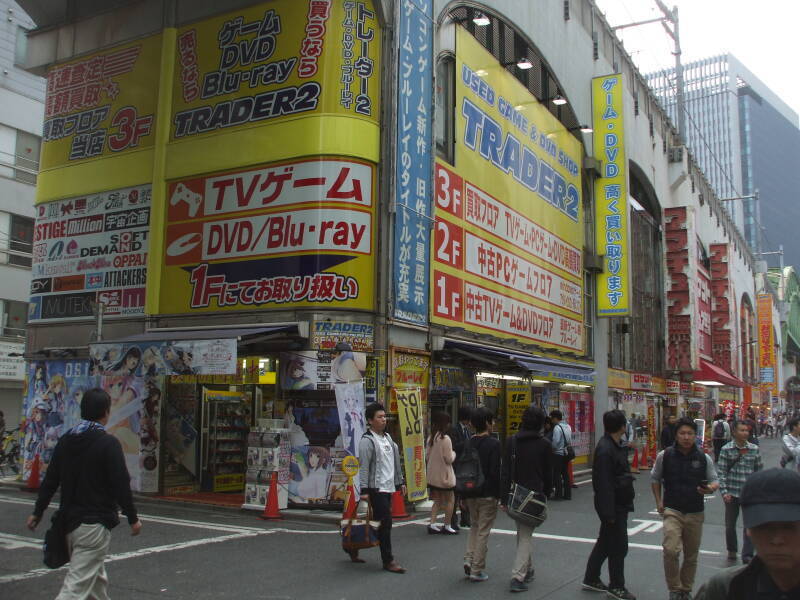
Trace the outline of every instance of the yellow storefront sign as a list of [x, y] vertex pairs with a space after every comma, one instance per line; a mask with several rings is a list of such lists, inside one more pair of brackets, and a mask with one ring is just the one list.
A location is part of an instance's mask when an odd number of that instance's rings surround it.
[[531, 389], [529, 385], [508, 385], [506, 389], [506, 436], [511, 436], [519, 431], [524, 411], [531, 405]]
[[180, 313], [223, 310], [282, 309], [305, 306], [343, 307], [372, 310], [375, 300], [375, 166], [367, 162], [344, 158], [321, 157], [275, 163], [254, 168], [171, 182], [169, 186], [162, 277], [158, 309], [159, 313]]
[[411, 387], [407, 388], [395, 388], [393, 392], [394, 398], [397, 403], [404, 460], [404, 466], [408, 501], [414, 501], [424, 500], [427, 496], [427, 489], [424, 438], [422, 423], [424, 407], [420, 388]]
[[582, 152], [580, 143], [542, 104], [462, 27], [457, 28], [456, 44], [455, 166], [436, 160], [435, 229], [432, 253], [432, 322], [579, 354], [584, 351], [582, 250], [584, 241], [580, 165]]
[[597, 288], [597, 316], [622, 316], [630, 314], [630, 286], [629, 263], [630, 254], [627, 185], [627, 167], [624, 143], [623, 93], [623, 78], [620, 73], [592, 79], [592, 86], [594, 155], [602, 162], [602, 176], [595, 180], [596, 253], [604, 258], [604, 271], [596, 276]]
[[153, 147], [161, 45], [161, 34], [87, 55], [79, 59], [51, 67], [47, 73], [47, 86], [41, 156], [41, 171], [86, 161]]
[[631, 376], [629, 372], [615, 369], [608, 369], [608, 387], [611, 388], [626, 390], [631, 388]]

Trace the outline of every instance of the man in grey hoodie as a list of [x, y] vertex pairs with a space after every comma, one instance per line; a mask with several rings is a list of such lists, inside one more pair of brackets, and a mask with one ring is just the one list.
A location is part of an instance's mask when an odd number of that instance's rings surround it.
[[[365, 415], [369, 428], [359, 442], [359, 458], [360, 462], [359, 481], [361, 489], [361, 500], [370, 500], [374, 519], [380, 522], [378, 534], [383, 568], [389, 572], [401, 574], [407, 570], [396, 562], [392, 553], [391, 540], [392, 523], [391, 508], [392, 494], [399, 489], [405, 497], [406, 492], [398, 447], [386, 431], [386, 413], [382, 404], [372, 403], [365, 408]], [[352, 562], [364, 562], [355, 551], [350, 554]]]

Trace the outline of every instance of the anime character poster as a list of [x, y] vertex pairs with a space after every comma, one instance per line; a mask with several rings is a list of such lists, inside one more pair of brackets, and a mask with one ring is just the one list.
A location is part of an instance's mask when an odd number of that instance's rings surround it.
[[121, 442], [131, 480], [131, 487], [136, 491], [158, 491], [158, 433], [161, 391], [164, 378], [149, 378], [124, 375], [101, 377], [92, 374], [91, 362], [87, 360], [65, 361], [61, 360], [32, 362], [29, 367], [28, 384], [23, 405], [25, 438], [23, 450], [23, 478], [28, 479], [34, 460], [39, 456], [41, 477], [43, 477], [58, 439], [80, 422], [80, 405], [84, 392], [97, 386], [108, 392], [111, 398], [111, 414], [105, 429]]
[[34, 461], [38, 456], [40, 463], [40, 477], [43, 478], [58, 439], [80, 421], [80, 403], [84, 392], [97, 385], [97, 378], [90, 376], [89, 361], [48, 361], [34, 361], [28, 365], [27, 384], [23, 401], [23, 419], [24, 441], [22, 450], [23, 460], [23, 479], [28, 480]]
[[332, 351], [302, 351], [282, 354], [281, 359], [282, 364], [281, 383], [281, 388], [288, 391], [297, 390], [331, 390], [335, 384], [361, 382], [364, 378], [367, 367], [366, 353], [340, 349]]
[[126, 343], [98, 343], [90, 345], [90, 355], [92, 363], [92, 373], [96, 375], [133, 375], [146, 376], [169, 375], [216, 375], [235, 374], [237, 370], [236, 339], [217, 339], [213, 340], [161, 341]]
[[360, 383], [340, 383], [335, 385], [335, 392], [341, 432], [342, 446], [350, 455], [358, 457], [358, 447], [360, 440], [366, 429], [366, 425], [364, 416], [365, 400], [364, 385]]

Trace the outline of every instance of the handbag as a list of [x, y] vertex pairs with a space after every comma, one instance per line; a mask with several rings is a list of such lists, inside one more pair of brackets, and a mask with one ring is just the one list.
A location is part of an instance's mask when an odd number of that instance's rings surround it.
[[512, 455], [511, 460], [511, 480], [512, 484], [507, 503], [507, 513], [513, 520], [537, 528], [547, 519], [547, 498], [544, 493], [533, 491], [520, 484], [515, 482], [516, 448], [516, 435], [511, 440]]
[[575, 459], [576, 455], [573, 447], [570, 442], [568, 442], [562, 425], [559, 424], [559, 428], [561, 429], [562, 433], [562, 437], [564, 440], [566, 455], [565, 453], [565, 458], [568, 463]]
[[341, 527], [342, 547], [346, 552], [350, 552], [373, 547], [379, 545], [378, 530], [381, 522], [373, 520], [372, 504], [368, 502], [366, 518], [359, 518], [357, 517], [341, 520]]

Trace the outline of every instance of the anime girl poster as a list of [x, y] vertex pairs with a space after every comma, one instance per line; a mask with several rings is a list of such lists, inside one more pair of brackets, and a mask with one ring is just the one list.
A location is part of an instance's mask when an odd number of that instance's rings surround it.
[[362, 383], [339, 383], [335, 385], [335, 391], [341, 434], [341, 445], [350, 455], [358, 457], [358, 445], [362, 436], [366, 430], [366, 425], [364, 416], [365, 400], [364, 387]]
[[328, 504], [328, 489], [331, 472], [331, 458], [329, 449], [317, 446], [306, 446], [301, 448], [293, 448], [292, 465], [293, 478], [289, 486], [289, 499], [292, 503], [303, 504]]

